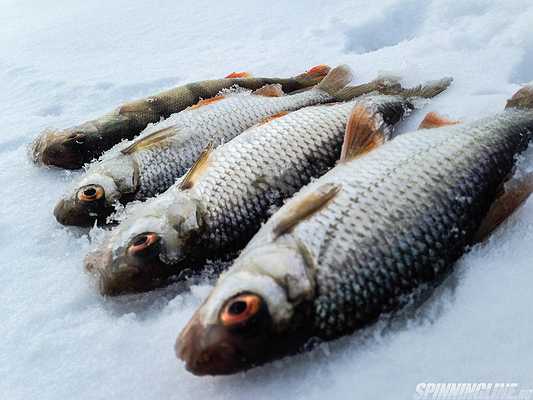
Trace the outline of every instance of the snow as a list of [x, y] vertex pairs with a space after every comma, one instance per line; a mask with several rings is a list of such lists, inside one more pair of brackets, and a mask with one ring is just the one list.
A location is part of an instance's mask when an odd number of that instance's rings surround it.
[[[427, 106], [455, 119], [468, 120], [498, 112], [521, 83], [533, 80], [533, 41], [530, 28], [533, 17], [533, 4], [527, 0], [465, 0], [460, 2], [428, 0], [265, 2], [182, 2], [162, 1], [149, 4], [121, 0], [110, 2], [3, 0], [0, 18], [0, 127], [0, 183], [2, 192], [0, 269], [2, 273], [0, 317], [0, 394], [5, 399], [125, 398], [129, 399], [206, 398], [237, 399], [412, 398], [417, 382], [516, 382], [532, 388], [533, 343], [531, 243], [533, 239], [533, 199], [529, 202], [486, 243], [471, 250], [458, 264], [455, 273], [425, 306], [391, 327], [382, 322], [353, 336], [321, 346], [313, 351], [234, 376], [199, 378], [188, 374], [173, 354], [174, 339], [209, 290], [207, 281], [190, 289], [179, 285], [143, 295], [111, 299], [101, 299], [83, 271], [82, 260], [90, 245], [87, 231], [60, 227], [52, 217], [52, 208], [77, 173], [34, 167], [26, 156], [28, 142], [45, 127], [66, 127], [100, 115], [126, 100], [143, 96], [186, 82], [220, 76], [242, 69], [259, 75], [293, 75], [319, 63], [352, 65], [357, 82], [365, 82], [383, 71], [402, 76], [407, 85], [451, 75], [456, 79], [451, 89]], [[531, 148], [522, 161], [522, 169], [533, 169], [533, 152]], [[402, 129], [415, 128], [425, 113], [417, 112]]]

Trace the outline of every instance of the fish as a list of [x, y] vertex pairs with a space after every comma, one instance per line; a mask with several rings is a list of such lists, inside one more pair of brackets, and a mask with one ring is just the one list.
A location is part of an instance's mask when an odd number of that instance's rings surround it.
[[[198, 375], [229, 374], [248, 369], [307, 349], [312, 342], [334, 340], [368, 326], [384, 314], [401, 310], [418, 293], [434, 289], [453, 269], [454, 264], [470, 246], [489, 234], [533, 192], [533, 176], [528, 176], [515, 186], [518, 190], [509, 190], [504, 184], [512, 173], [516, 158], [528, 145], [533, 137], [533, 86], [528, 86], [514, 95], [503, 112], [474, 122], [462, 123], [430, 117], [423, 126], [434, 127], [403, 134], [383, 144], [379, 127], [370, 113], [356, 106], [352, 129], [347, 130], [343, 160], [325, 175], [306, 186], [277, 211], [253, 238], [232, 265], [220, 276], [213, 289], [183, 329], [176, 342], [176, 353], [191, 373]], [[362, 147], [355, 142], [362, 136], [375, 138]]]
[[[384, 134], [382, 140], [388, 140], [394, 136], [394, 128], [414, 107], [417, 97], [372, 93], [352, 101], [304, 108], [273, 119], [250, 129], [217, 149], [207, 148], [191, 169], [173, 186], [152, 201], [129, 207], [120, 222], [86, 258], [85, 267], [96, 279], [100, 293], [110, 295], [149, 290], [167, 283], [166, 277], [182, 277], [187, 270], [200, 271], [205, 257], [216, 258], [241, 250], [269, 216], [273, 208], [281, 206], [284, 201], [312, 179], [317, 178], [334, 166], [341, 153], [344, 133], [352, 108], [358, 104], [376, 117]], [[431, 84], [431, 97], [446, 89], [452, 80], [446, 79]]]
[[114, 110], [100, 117], [73, 127], [61, 130], [47, 129], [37, 137], [30, 146], [30, 157], [38, 165], [54, 166], [65, 169], [79, 169], [85, 164], [98, 157], [121, 141], [133, 139], [151, 123], [156, 123], [197, 103], [201, 100], [210, 98], [218, 94], [221, 90], [236, 86], [251, 90], [255, 90], [269, 84], [280, 84], [283, 90], [288, 93], [308, 88], [319, 83], [329, 71], [329, 67], [325, 65], [318, 65], [301, 74], [291, 78], [256, 78], [247, 73], [232, 73], [222, 79], [208, 80], [190, 83], [144, 98], [125, 103]]
[[250, 127], [274, 115], [314, 104], [333, 101], [335, 92], [345, 87], [352, 80], [352, 72], [348, 66], [340, 66], [330, 71], [326, 77], [313, 89], [285, 97], [279, 84], [266, 85], [253, 92], [226, 93], [201, 101], [164, 122], [165, 127], [153, 131], [149, 130], [131, 142], [122, 143], [102, 157], [102, 159], [90, 165], [85, 174], [73, 184], [54, 209], [54, 214], [58, 222], [64, 225], [91, 226], [96, 222], [104, 225], [109, 215], [114, 211], [116, 203], [124, 204], [136, 200], [141, 201], [154, 196], [168, 189], [194, 162], [208, 143], [216, 147], [228, 141]]

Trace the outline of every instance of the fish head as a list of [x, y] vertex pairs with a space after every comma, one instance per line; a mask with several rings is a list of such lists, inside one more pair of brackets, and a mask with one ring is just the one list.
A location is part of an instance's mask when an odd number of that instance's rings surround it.
[[187, 197], [161, 196], [145, 203], [135, 204], [128, 208], [126, 217], [120, 224], [110, 231], [105, 238], [85, 259], [85, 268], [95, 277], [100, 292], [104, 295], [114, 295], [146, 291], [163, 285], [171, 275], [181, 275], [180, 263], [185, 257], [191, 242], [202, 226], [198, 218], [196, 203]]
[[110, 161], [99, 162], [92, 166], [80, 180], [73, 183], [68, 191], [59, 201], [54, 209], [54, 215], [57, 221], [64, 225], [91, 227], [96, 223], [105, 224], [108, 218], [115, 210], [115, 204], [124, 196], [133, 194], [137, 189], [137, 176], [135, 166], [132, 159], [122, 156]]
[[305, 261], [298, 250], [290, 247], [271, 247], [267, 246], [257, 251], [249, 253], [239, 258], [230, 270], [223, 274], [208, 297], [196, 312], [178, 337], [175, 348], [177, 356], [184, 361], [188, 370], [197, 375], [210, 375], [229, 374], [241, 371], [293, 352], [306, 341], [306, 327], [314, 290]]
[[94, 156], [91, 150], [93, 147], [90, 142], [94, 140], [92, 136], [80, 131], [46, 131], [35, 139], [31, 147], [31, 156], [35, 163], [54, 166], [66, 169], [78, 169], [82, 167], [84, 163], [89, 162]]

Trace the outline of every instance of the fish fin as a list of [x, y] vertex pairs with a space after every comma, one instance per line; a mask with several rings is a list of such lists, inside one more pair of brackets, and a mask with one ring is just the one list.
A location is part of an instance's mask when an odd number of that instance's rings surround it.
[[481, 224], [477, 232], [474, 237], [474, 243], [478, 243], [485, 240], [509, 217], [524, 203], [533, 192], [533, 173], [530, 173], [520, 178], [515, 178], [508, 182], [505, 186], [504, 192], [495, 200]]
[[435, 112], [428, 112], [418, 127], [418, 129], [428, 129], [441, 127], [443, 126], [459, 124], [461, 122], [456, 120], [452, 120], [442, 116]]
[[176, 129], [171, 126], [151, 133], [135, 141], [131, 144], [125, 148], [121, 150], [121, 153], [125, 155], [131, 154], [142, 149], [145, 149], [163, 141], [175, 135]]
[[392, 76], [381, 76], [370, 82], [353, 86], [347, 86], [337, 92], [335, 95], [336, 100], [343, 101], [349, 101], [357, 97], [376, 91], [382, 94], [394, 94], [400, 92], [402, 88], [398, 77]]
[[208, 161], [209, 157], [213, 151], [214, 147], [212, 143], [209, 143], [207, 147], [203, 151], [193, 165], [185, 175], [178, 187], [179, 190], [186, 190], [192, 188], [197, 180], [205, 171], [208, 165]]
[[217, 102], [224, 99], [226, 97], [222, 95], [218, 95], [210, 98], [204, 99], [203, 99], [199, 101], [195, 104], [189, 107], [189, 109], [196, 109], [204, 106], [210, 104]]
[[315, 85], [321, 81], [329, 72], [332, 69], [327, 65], [321, 64], [311, 68], [307, 71], [293, 78], [304, 86], [310, 86]]
[[527, 109], [533, 109], [533, 85], [527, 85], [522, 88], [515, 93], [512, 98], [508, 100], [506, 105], [506, 109], [510, 108]]
[[273, 120], [280, 118], [290, 113], [287, 111], [282, 111], [264, 118], [261, 121], [258, 125], [262, 125], [270, 122]]
[[376, 127], [376, 123], [370, 112], [363, 105], [356, 105], [352, 111], [347, 122], [343, 145], [342, 146], [340, 161], [348, 161], [375, 148], [384, 143], [385, 137], [383, 133]]
[[285, 95], [285, 94], [282, 89], [282, 85], [280, 84], [267, 84], [258, 89], [253, 92], [253, 94], [261, 96], [270, 97], [281, 97]]
[[346, 86], [353, 78], [352, 72], [350, 68], [346, 65], [341, 65], [331, 70], [326, 76], [316, 87], [317, 89], [325, 92], [332, 96], [337, 92]]
[[252, 74], [248, 72], [244, 72], [233, 72], [224, 77], [225, 79], [238, 78], [251, 78], [252, 76]]
[[289, 232], [298, 224], [320, 210], [330, 202], [340, 191], [342, 187], [340, 184], [326, 183], [316, 190], [296, 199], [284, 212], [273, 228], [272, 231], [274, 239], [284, 234]]
[[399, 95], [408, 98], [412, 97], [431, 98], [436, 96], [444, 91], [450, 86], [454, 79], [450, 77], [446, 77], [435, 81], [431, 81], [413, 88], [401, 88], [396, 92], [392, 91], [392, 92], [386, 94], [390, 94]]

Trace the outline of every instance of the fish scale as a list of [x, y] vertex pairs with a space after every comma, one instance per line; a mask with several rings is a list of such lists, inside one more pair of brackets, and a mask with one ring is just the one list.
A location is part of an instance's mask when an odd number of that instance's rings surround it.
[[[441, 277], [451, 262], [459, 256], [498, 190], [498, 185], [511, 170], [516, 152], [524, 143], [524, 125], [533, 128], [533, 114], [517, 111], [508, 111], [497, 117], [475, 125], [445, 128], [432, 132], [423, 131], [404, 135], [363, 158], [338, 167], [305, 189], [306, 193], [329, 181], [341, 184], [343, 189], [328, 206], [297, 226], [292, 235], [312, 253], [320, 266], [315, 272], [317, 295], [313, 303], [313, 325], [317, 335], [327, 338], [339, 336], [348, 332], [376, 317], [378, 313], [398, 304], [398, 296], [424, 282]], [[415, 227], [412, 220], [400, 217], [411, 210], [422, 210], [426, 217], [417, 218]], [[399, 199], [395, 194], [401, 186], [406, 188], [407, 197]], [[410, 243], [421, 243], [421, 251], [413, 251]], [[444, 182], [439, 176], [449, 177]], [[383, 280], [378, 284], [377, 275]], [[370, 259], [374, 265], [369, 267]]]
[[324, 92], [316, 90], [312, 90], [305, 93], [279, 98], [273, 98], [251, 95], [236, 95], [211, 105], [207, 105], [199, 109], [185, 112], [180, 114], [175, 126], [176, 139], [172, 138], [163, 146], [136, 153], [135, 158], [140, 168], [140, 185], [135, 197], [140, 200], [153, 196], [165, 190], [174, 183], [179, 176], [183, 175], [196, 159], [200, 153], [210, 142], [217, 146], [227, 141], [267, 116], [286, 110], [292, 110], [319, 102], [329, 101], [333, 98]]
[[[206, 211], [204, 219], [207, 226], [206, 233], [201, 239], [203, 243], [202, 247], [215, 251], [233, 242], [241, 243], [254, 233], [259, 223], [267, 217], [267, 208], [273, 205], [279, 206], [282, 200], [293, 193], [313, 177], [318, 177], [333, 165], [340, 153], [340, 148], [347, 119], [356, 102], [349, 102], [336, 105], [316, 106], [296, 111], [283, 118], [273, 121], [269, 124], [252, 129], [227, 144], [213, 154], [208, 171], [196, 184], [194, 190]], [[385, 96], [369, 96], [365, 99], [358, 101], [362, 104], [378, 105], [387, 111], [394, 111], [398, 116], [398, 109], [390, 108], [389, 103], [400, 105], [402, 113], [411, 106], [408, 100], [399, 97]], [[257, 180], [268, 179], [268, 190], [260, 189]], [[236, 218], [235, 213], [240, 214], [243, 218]]]

